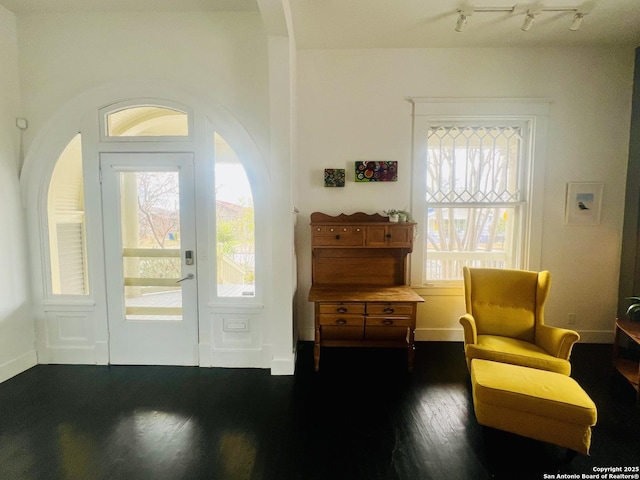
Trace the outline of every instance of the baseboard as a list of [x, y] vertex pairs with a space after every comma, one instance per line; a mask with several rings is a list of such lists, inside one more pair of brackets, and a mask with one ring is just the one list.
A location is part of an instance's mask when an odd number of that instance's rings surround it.
[[211, 345], [208, 343], [199, 343], [198, 347], [199, 363], [199, 367], [213, 367], [213, 362]]
[[236, 368], [270, 368], [269, 359], [263, 350], [238, 350], [210, 349], [211, 367]]
[[314, 341], [315, 333], [314, 327], [302, 327], [304, 328], [299, 328], [299, 336], [298, 340], [301, 341], [309, 341], [313, 342]]
[[463, 342], [463, 330], [460, 328], [417, 328], [415, 331], [415, 341], [436, 341], [459, 342]]
[[577, 330], [580, 336], [580, 343], [608, 344], [613, 344], [614, 332], [611, 330]]
[[275, 376], [275, 375], [279, 375], [283, 376], [288, 375], [293, 375], [295, 371], [296, 354], [295, 352], [288, 358], [272, 359], [271, 364], [271, 374]]
[[0, 383], [5, 381], [29, 369], [38, 364], [38, 358], [35, 350], [33, 350], [0, 365]]
[[95, 343], [95, 363], [98, 365], [109, 365], [109, 345], [107, 341], [99, 341]]
[[[415, 333], [415, 341], [441, 341], [462, 342], [464, 338], [462, 328], [416, 328]], [[613, 330], [577, 330], [581, 337], [580, 343], [609, 344], [613, 342]], [[299, 332], [301, 341], [313, 341], [314, 337], [314, 332], [313, 328], [301, 328]]]
[[68, 364], [89, 365], [93, 365], [97, 364], [96, 359], [96, 348], [93, 346], [87, 346], [83, 347], [47, 347], [43, 353], [42, 351], [38, 363], [47, 364]]

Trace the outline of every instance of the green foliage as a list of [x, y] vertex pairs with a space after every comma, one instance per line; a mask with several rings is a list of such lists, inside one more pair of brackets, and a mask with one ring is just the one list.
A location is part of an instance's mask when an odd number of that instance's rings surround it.
[[632, 302], [627, 309], [626, 314], [631, 320], [636, 321], [640, 320], [640, 297], [636, 296], [632, 296], [630, 297], [626, 297], [626, 300], [631, 300]]

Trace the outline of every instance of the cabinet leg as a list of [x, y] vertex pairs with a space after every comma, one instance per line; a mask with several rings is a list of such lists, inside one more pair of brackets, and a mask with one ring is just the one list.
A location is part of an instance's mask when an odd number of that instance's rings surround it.
[[314, 353], [314, 369], [316, 372], [319, 371], [320, 355], [320, 330], [316, 328], [315, 332]]
[[408, 371], [411, 372], [413, 371], [415, 355], [415, 348], [414, 344], [410, 344], [407, 348], [407, 359]]
[[[408, 371], [411, 372], [413, 371], [415, 355], [415, 331], [413, 327], [408, 330], [407, 340], [408, 344], [407, 345], [407, 359]], [[414, 318], [414, 326], [415, 324], [415, 316]]]
[[319, 371], [320, 353], [320, 346], [318, 345], [314, 345], [314, 369], [316, 372]]

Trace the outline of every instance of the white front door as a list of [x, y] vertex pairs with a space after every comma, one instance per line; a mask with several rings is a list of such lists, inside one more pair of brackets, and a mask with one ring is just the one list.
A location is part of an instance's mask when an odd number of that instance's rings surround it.
[[198, 365], [197, 279], [193, 157], [192, 153], [102, 153], [100, 157], [105, 251], [110, 364], [178, 365]]

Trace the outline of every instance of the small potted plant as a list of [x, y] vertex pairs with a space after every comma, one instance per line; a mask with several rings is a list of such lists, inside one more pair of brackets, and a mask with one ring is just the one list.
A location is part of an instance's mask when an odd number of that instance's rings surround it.
[[383, 211], [389, 218], [389, 222], [414, 222], [414, 220], [410, 213], [406, 210], [389, 209]]
[[412, 216], [409, 211], [404, 210], [400, 210], [399, 212], [398, 210], [399, 220], [401, 222], [414, 222], [414, 220]]
[[384, 210], [383, 213], [385, 213], [389, 218], [389, 222], [391, 222], [395, 223], [399, 222], [399, 211], [395, 209], [390, 209], [388, 210]]
[[626, 314], [628, 318], [632, 321], [636, 322], [640, 321], [640, 296], [632, 296], [630, 297], [626, 297], [626, 301], [627, 300], [633, 301], [632, 302], [627, 309]]

